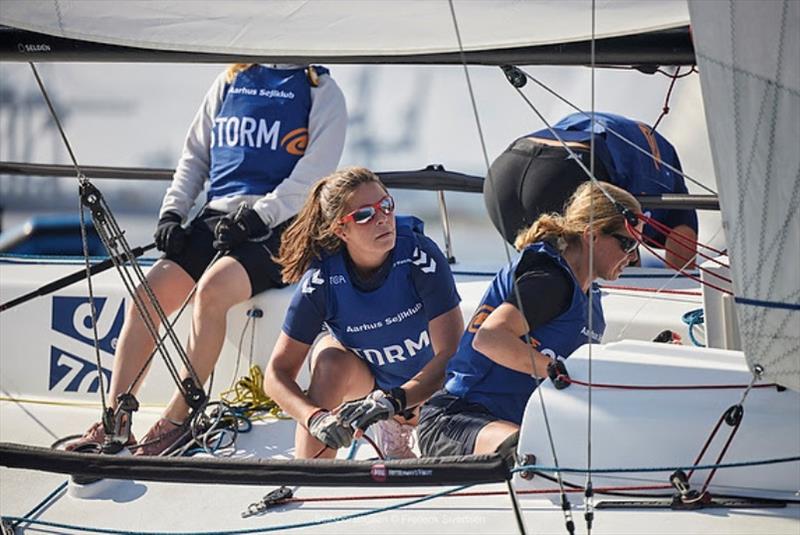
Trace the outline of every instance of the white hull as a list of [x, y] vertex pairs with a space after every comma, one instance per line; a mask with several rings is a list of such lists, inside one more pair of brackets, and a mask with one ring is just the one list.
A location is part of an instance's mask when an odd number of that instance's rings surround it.
[[[185, 485], [135, 481], [114, 486], [97, 499], [80, 499], [62, 492], [35, 519], [59, 525], [28, 525], [26, 532], [52, 531], [71, 533], [64, 525], [104, 529], [147, 531], [223, 531], [302, 525], [307, 532], [342, 533], [365, 529], [373, 533], [517, 533], [517, 526], [505, 484], [477, 485], [466, 490], [482, 494], [468, 497], [442, 497], [412, 506], [332, 523], [312, 523], [347, 515], [359, 515], [445, 490], [441, 487], [305, 487], [296, 489], [297, 498], [362, 498], [287, 504], [263, 515], [242, 519], [241, 512], [275, 486]], [[80, 381], [81, 366], [72, 354], [93, 366], [94, 354], [84, 321], [86, 308], [75, 308], [67, 298], [87, 295], [82, 283], [47, 297], [40, 297], [0, 316], [0, 441], [48, 447], [56, 438], [82, 431], [99, 416], [98, 393], [89, 391], [93, 377], [88, 371]], [[651, 394], [594, 391], [593, 464], [596, 468], [691, 463], [718, 415], [739, 397], [741, 391], [715, 391], [704, 398], [704, 411], [698, 419], [697, 396], [683, 392]], [[595, 381], [634, 384], [680, 382], [701, 383], [713, 380], [746, 383], [746, 368], [737, 353], [700, 351], [684, 347], [626, 342], [593, 349]], [[796, 533], [800, 524], [800, 507], [787, 508], [686, 512], [626, 510], [597, 511], [592, 533], [695, 533], [701, 525], [703, 533]], [[667, 327], [680, 333], [688, 340], [680, 315], [702, 305], [701, 296], [613, 289], [603, 296], [609, 326], [605, 339], [615, 341], [620, 335], [648, 340]], [[237, 353], [247, 311], [254, 305], [266, 311], [255, 328], [253, 362], [265, 365], [293, 288], [263, 294], [229, 312], [227, 340], [216, 373], [215, 392], [228, 387], [237, 367]], [[557, 393], [547, 383], [543, 389], [562, 466], [585, 467], [585, 389], [576, 385]], [[745, 424], [726, 459], [751, 460], [800, 451], [796, 420], [755, 417], [761, 413], [747, 404]], [[22, 516], [68, 479], [58, 474], [1, 468], [0, 473], [0, 512], [5, 516]], [[555, 486], [539, 478], [529, 481], [514, 477], [528, 533], [564, 533], [564, 520], [555, 494], [539, 494]], [[290, 459], [293, 455], [294, 422], [274, 420], [256, 424], [252, 432], [239, 437], [237, 457]], [[0, 264], [2, 302], [78, 269], [80, 265], [32, 265], [6, 261]], [[798, 478], [798, 463], [768, 467], [770, 476], [762, 476], [762, 469], [737, 469], [732, 481], [724, 470], [715, 479], [727, 487], [786, 491]], [[138, 397], [144, 406], [134, 416], [134, 433], [140, 437], [157, 417], [173, 388], [161, 363], [156, 363]], [[99, 319], [100, 339], [106, 338], [125, 298], [112, 271], [94, 278], [94, 295], [108, 299]], [[551, 464], [535, 395], [524, 424], [520, 453], [535, 453], [541, 466]], [[471, 316], [492, 276], [486, 275], [456, 275], [465, 318]], [[774, 435], [778, 422], [789, 439], [780, 451], [764, 448], [776, 441], [755, 444], [753, 436]], [[643, 277], [615, 282], [615, 286], [647, 286], [665, 279]], [[569, 360], [569, 369], [575, 378], [586, 376], [580, 352]], [[248, 330], [239, 359], [238, 376], [245, 373], [250, 347]], [[571, 494], [579, 534], [584, 532], [579, 494]], [[595, 485], [631, 485], [630, 479], [595, 477]], [[751, 392], [755, 408], [774, 401], [768, 392]], [[375, 458], [372, 448], [362, 443], [355, 458]], [[635, 474], [662, 484], [669, 474]], [[185, 339], [188, 325], [184, 317], [178, 325], [179, 337]], [[111, 369], [112, 353], [102, 353], [103, 366]], [[690, 292], [698, 292], [694, 284], [672, 281]], [[776, 396], [781, 400], [797, 400], [796, 392]], [[375, 495], [401, 495], [384, 501], [369, 498]], [[564, 476], [582, 485], [584, 476]], [[750, 429], [751, 422], [768, 427]]]
[[[97, 376], [85, 281], [79, 282], [49, 295], [36, 298], [0, 315], [0, 384], [3, 396], [26, 399], [57, 399], [64, 402], [97, 403], [99, 398], [94, 382]], [[690, 344], [686, 326], [680, 318], [686, 312], [703, 306], [697, 283], [683, 277], [672, 280], [669, 270], [630, 268], [625, 277], [610, 284], [614, 288], [604, 292], [603, 301], [607, 325], [605, 340], [614, 341], [622, 337], [649, 340], [666, 328], [681, 333], [685, 343]], [[246, 374], [250, 354], [252, 325], [247, 327], [247, 312], [254, 307], [261, 309], [265, 315], [255, 320], [252, 360], [263, 367], [270, 355], [294, 288], [265, 292], [231, 310], [228, 315], [227, 336], [215, 373], [214, 392], [227, 389], [234, 377]], [[0, 302], [5, 302], [82, 268], [82, 260], [37, 260], [7, 257], [0, 260]], [[93, 292], [98, 301], [98, 334], [103, 343], [100, 350], [102, 366], [110, 373], [124, 303], [129, 301], [116, 272], [112, 269], [93, 277]], [[455, 271], [465, 321], [471, 317], [494, 274], [493, 269], [467, 270], [456, 264]], [[173, 392], [173, 384], [158, 354], [153, 367], [144, 382], [139, 397], [144, 404], [165, 404]], [[178, 338], [185, 342], [189, 331], [190, 305], [177, 323]], [[652, 292], [618, 288], [660, 288], [665, 285], [669, 289], [687, 293], [656, 295]], [[307, 369], [301, 372], [300, 382], [307, 380]]]

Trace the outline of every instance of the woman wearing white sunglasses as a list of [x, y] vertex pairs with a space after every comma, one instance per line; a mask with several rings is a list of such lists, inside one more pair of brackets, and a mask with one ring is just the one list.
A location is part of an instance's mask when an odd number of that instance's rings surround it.
[[[441, 387], [447, 362], [456, 351], [463, 323], [458, 296], [448, 263], [434, 242], [422, 234], [422, 222], [412, 217], [394, 217], [394, 201], [376, 175], [365, 168], [350, 168], [333, 173], [316, 184], [297, 218], [283, 236], [278, 262], [286, 282], [299, 282], [265, 373], [264, 390], [298, 423], [296, 435], [296, 457], [334, 457], [338, 448], [349, 446], [354, 435], [375, 423], [379, 445], [387, 457], [412, 457], [409, 441], [414, 420], [413, 410]], [[295, 380], [310, 348], [324, 327], [328, 330], [313, 347], [311, 382], [305, 394]]]

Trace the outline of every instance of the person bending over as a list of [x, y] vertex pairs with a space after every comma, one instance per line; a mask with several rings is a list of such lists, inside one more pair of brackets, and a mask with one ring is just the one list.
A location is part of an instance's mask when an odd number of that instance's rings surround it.
[[[484, 200], [492, 222], [507, 241], [513, 243], [519, 231], [527, 227], [543, 213], [562, 212], [565, 204], [577, 187], [589, 178], [575, 159], [576, 157], [590, 170], [591, 119], [589, 114], [575, 113], [566, 117], [554, 125], [553, 129], [573, 153], [574, 158], [549, 129], [544, 129], [515, 140], [493, 163], [484, 185]], [[595, 175], [598, 180], [607, 181], [636, 195], [657, 195], [665, 193], [688, 193], [676, 149], [662, 136], [643, 123], [610, 113], [595, 113]], [[649, 216], [671, 229], [666, 234], [649, 225], [644, 226], [645, 244], [665, 250], [665, 259], [670, 266], [693, 268], [698, 225], [696, 211], [654, 209]]]

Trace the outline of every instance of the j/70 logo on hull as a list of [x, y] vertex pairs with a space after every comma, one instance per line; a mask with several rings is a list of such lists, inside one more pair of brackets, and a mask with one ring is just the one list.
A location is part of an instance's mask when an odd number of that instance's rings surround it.
[[[57, 342], [51, 346], [50, 359], [49, 389], [70, 392], [97, 392], [100, 385], [94, 347], [94, 330], [92, 324], [91, 304], [87, 297], [53, 296], [51, 329], [57, 334]], [[113, 355], [124, 318], [124, 299], [94, 298], [97, 317], [97, 331], [101, 360], [110, 361]], [[101, 371], [104, 377], [107, 390], [112, 370], [103, 365]]]

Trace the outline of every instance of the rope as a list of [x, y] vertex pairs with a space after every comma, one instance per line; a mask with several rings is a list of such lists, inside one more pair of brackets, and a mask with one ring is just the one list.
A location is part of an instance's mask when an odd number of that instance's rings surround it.
[[68, 481], [64, 481], [59, 485], [38, 504], [27, 513], [22, 516], [22, 520], [17, 520], [12, 523], [12, 528], [15, 528], [21, 523], [28, 520], [31, 516], [37, 513], [54, 498], [60, 493], [67, 487]]
[[682, 321], [687, 325], [690, 339], [695, 346], [705, 347], [705, 344], [701, 344], [696, 338], [694, 332], [694, 327], [697, 325], [702, 325], [704, 322], [704, 312], [702, 308], [698, 309], [692, 310], [682, 315]]
[[702, 296], [702, 292], [689, 290], [666, 289], [649, 287], [639, 287], [623, 285], [603, 284], [599, 286], [604, 290], [616, 290], [640, 292], [668, 294], [695, 296], [695, 297]]
[[[84, 206], [79, 198], [79, 213], [81, 240], [88, 289], [95, 357], [104, 423], [107, 412], [107, 404], [105, 394], [105, 383], [100, 354], [99, 339], [97, 328], [97, 313], [91, 277], [91, 269]], [[79, 165], [69, 140], [57, 114], [43, 82], [34, 63], [28, 62], [51, 115], [69, 155], [75, 171], [78, 182], [81, 187], [88, 182]]]
[[397, 504], [365, 511], [323, 519], [282, 525], [247, 529], [239, 529], [220, 531], [190, 532], [169, 532], [161, 531], [155, 532], [122, 530], [90, 527], [38, 520], [28, 520], [10, 516], [1, 517], [5, 520], [14, 521], [19, 520], [32, 526], [36, 525], [54, 528], [69, 529], [76, 531], [114, 535], [155, 535], [159, 534], [180, 535], [224, 535], [262, 533], [272, 532], [318, 526], [340, 522], [348, 520], [370, 516], [380, 513], [399, 509], [426, 502], [470, 487], [475, 485], [466, 485], [449, 489]]
[[[568, 383], [586, 387], [626, 390], [655, 391], [684, 390], [714, 390], [745, 389], [750, 385], [744, 384], [699, 385], [633, 385], [606, 383], [592, 383], [586, 382], [563, 375], [559, 375], [557, 379]], [[752, 388], [776, 388], [779, 386], [775, 383], [768, 383], [770, 384], [753, 385]]]
[[[651, 128], [651, 133], [655, 133], [656, 130], [661, 121], [670, 111], [669, 103], [671, 96], [673, 90], [677, 80], [681, 77], [680, 72], [680, 66], [676, 68], [676, 69], [674, 74], [670, 76], [671, 79], [662, 109], [661, 113]], [[687, 75], [693, 73], [691, 68], [688, 73], [684, 73]]]
[[[588, 376], [590, 385], [588, 389], [587, 412], [587, 443], [586, 447], [587, 465], [590, 469], [592, 465], [592, 441], [593, 391], [591, 386], [593, 375], [593, 345], [591, 335], [593, 331], [595, 293], [590, 283], [588, 299], [588, 326], [587, 341], [589, 345], [588, 350]], [[595, 63], [596, 41], [595, 37], [596, 27], [596, 0], [592, 0], [591, 19], [591, 64], [590, 68], [591, 76], [591, 125], [590, 148], [590, 173], [594, 178], [595, 174], [596, 137], [595, 132], [595, 77], [596, 67]], [[594, 512], [592, 473], [586, 473], [584, 512], [584, 517], [587, 529], [587, 534], [591, 534]], [[594, 240], [589, 240], [589, 273], [594, 273]], [[566, 529], [570, 534], [574, 534], [574, 524], [571, 511], [566, 511], [567, 515]], [[594, 197], [590, 197], [590, 205], [589, 228], [594, 228]], [[562, 508], [567, 510], [569, 503], [564, 492], [562, 496]]]
[[[699, 283], [729, 295], [734, 295], [731, 291], [711, 283], [703, 280], [698, 276], [686, 270], [684, 266], [678, 266], [666, 260], [666, 257], [658, 253], [651, 247], [650, 243], [654, 243], [653, 239], [646, 236], [641, 233], [626, 220], [626, 230], [641, 244], [651, 253], [667, 265], [681, 274]], [[699, 269], [717, 278], [730, 282], [730, 279], [699, 267]], [[644, 216], [637, 216], [641, 218]]]
[[[689, 465], [651, 467], [624, 467], [602, 468], [592, 468], [591, 472], [595, 474], [669, 472], [673, 472], [677, 470], [701, 470], [724, 469], [757, 466], [795, 462], [800, 462], [800, 456], [774, 458], [762, 460], [722, 463], [699, 465], [694, 464]], [[511, 469], [512, 473], [527, 471], [557, 472], [560, 471], [570, 473], [585, 473], [590, 470], [586, 468], [565, 467], [536, 465], [526, 465]]]
[[263, 372], [257, 364], [250, 367], [249, 374], [240, 378], [232, 387], [220, 394], [220, 398], [236, 413], [253, 421], [263, 420], [270, 416], [282, 419], [291, 419], [281, 409], [278, 404], [263, 391]]
[[[698, 180], [688, 175], [680, 169], [662, 161], [646, 150], [640, 147], [611, 128], [606, 127], [606, 131], [613, 135], [625, 143], [659, 164], [664, 166], [700, 188], [713, 195], [717, 195], [717, 193]], [[559, 94], [530, 74], [520, 69], [526, 77], [538, 85], [543, 89], [576, 111], [586, 117], [590, 117], [590, 115], [570, 101]]]

